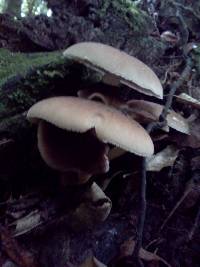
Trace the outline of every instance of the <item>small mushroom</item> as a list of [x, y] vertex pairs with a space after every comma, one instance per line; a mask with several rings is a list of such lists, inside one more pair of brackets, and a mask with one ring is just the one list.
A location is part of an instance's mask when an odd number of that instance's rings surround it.
[[177, 35], [170, 31], [165, 31], [161, 34], [160, 38], [161, 36], [161, 40], [167, 43], [169, 43], [173, 45], [178, 43], [179, 39], [180, 39]]
[[[146, 124], [153, 121], [158, 121], [160, 115], [161, 115], [163, 108], [163, 106], [159, 104], [148, 101], [140, 100], [129, 100], [131, 101], [127, 101], [125, 105], [121, 106], [122, 110], [123, 110], [129, 114], [132, 118], [140, 123], [145, 124]], [[187, 134], [190, 134], [189, 125], [186, 119], [181, 116], [181, 115], [172, 110], [169, 110], [169, 112], [167, 116], [167, 122], [168, 126], [178, 131]]]
[[95, 90], [89, 89], [79, 90], [77, 93], [78, 97], [92, 100], [104, 103], [105, 105], [112, 106], [118, 109], [119, 109], [120, 106], [124, 104], [124, 101], [116, 94], [116, 90], [107, 90], [106, 94], [102, 88], [99, 89], [99, 88]]
[[135, 121], [127, 117], [119, 111], [113, 108], [97, 102], [75, 97], [53, 97], [39, 102], [32, 106], [27, 115], [28, 119], [39, 124], [38, 131], [38, 145], [41, 156], [50, 167], [65, 173], [69, 171], [76, 171], [85, 177], [80, 182], [86, 182], [92, 174], [108, 172], [109, 164], [107, 156], [108, 149], [106, 147], [106, 143], [109, 143], [132, 153], [142, 156], [149, 156], [153, 154], [154, 149], [152, 141], [145, 129]]
[[64, 51], [64, 56], [70, 58], [79, 62], [97, 71], [102, 73], [104, 82], [111, 85], [118, 86], [121, 84], [125, 84], [125, 85], [138, 91], [141, 93], [156, 97], [162, 99], [163, 97], [163, 89], [161, 84], [158, 78], [154, 72], [146, 65], [142, 62], [136, 58], [129, 55], [128, 54], [110, 46], [104, 44], [92, 42], [82, 42], [71, 46]]
[[83, 227], [91, 228], [98, 223], [103, 221], [106, 219], [110, 212], [112, 206], [112, 202], [111, 201], [105, 194], [99, 186], [98, 186], [94, 181], [91, 186], [83, 195], [81, 204], [80, 204], [72, 214], [73, 228], [76, 227], [78, 228]]
[[[164, 107], [162, 105], [148, 101], [143, 100], [139, 100], [133, 99], [125, 102], [125, 101], [120, 100], [118, 96], [108, 94], [102, 93], [98, 91], [93, 92], [90, 90], [78, 90], [78, 96], [84, 98], [90, 99], [92, 100], [99, 101], [109, 106], [112, 106], [128, 114], [132, 118], [140, 123], [145, 124], [149, 123], [153, 121], [157, 121]], [[181, 115], [170, 109], [167, 118], [167, 122], [168, 126], [178, 131], [186, 134], [190, 134], [188, 119], [183, 118]], [[167, 125], [166, 127], [162, 130], [167, 130]]]

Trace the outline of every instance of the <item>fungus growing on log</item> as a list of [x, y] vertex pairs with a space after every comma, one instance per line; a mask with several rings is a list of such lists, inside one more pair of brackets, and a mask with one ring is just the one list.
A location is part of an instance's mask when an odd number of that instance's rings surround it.
[[75, 97], [55, 97], [43, 100], [35, 104], [28, 112], [28, 119], [39, 124], [38, 131], [38, 145], [40, 153], [45, 162], [51, 167], [64, 173], [68, 171], [74, 171], [80, 173], [80, 182], [86, 182], [92, 174], [108, 172], [109, 167], [109, 162], [107, 157], [108, 149], [106, 143], [114, 145], [132, 153], [142, 156], [149, 156], [153, 154], [154, 148], [152, 141], [146, 130], [135, 121], [127, 117], [119, 111], [113, 108], [97, 102]]

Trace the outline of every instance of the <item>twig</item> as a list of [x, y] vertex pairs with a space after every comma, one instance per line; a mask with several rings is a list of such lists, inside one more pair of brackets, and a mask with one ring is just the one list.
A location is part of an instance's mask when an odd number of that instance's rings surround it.
[[[141, 181], [140, 186], [140, 208], [138, 221], [137, 234], [135, 250], [134, 249], [133, 258], [137, 260], [140, 267], [144, 267], [143, 263], [139, 259], [139, 252], [142, 246], [143, 236], [144, 224], [146, 216], [146, 158], [143, 158], [142, 165]], [[173, 83], [165, 105], [161, 114], [158, 122], [154, 122], [150, 123], [147, 127], [147, 130], [149, 134], [156, 129], [159, 129], [165, 126], [167, 122], [166, 123], [166, 118], [168, 111], [170, 108], [172, 104], [173, 97], [176, 91], [183, 83], [188, 77], [191, 71], [193, 62], [192, 62], [191, 58], [188, 57], [186, 61], [186, 65], [180, 77], [177, 81]]]
[[[200, 207], [199, 205], [198, 210], [195, 220], [194, 224], [188, 235], [188, 239], [191, 241], [192, 240], [195, 233], [197, 229], [198, 227], [199, 229], [200, 221]], [[200, 202], [199, 203], [200, 205]]]
[[190, 193], [192, 189], [190, 188], [189, 187], [187, 191], [186, 189], [186, 191], [180, 199], [176, 204], [172, 210], [164, 221], [160, 228], [160, 231], [162, 231], [170, 219], [171, 219], [175, 212], [180, 206], [189, 194]]

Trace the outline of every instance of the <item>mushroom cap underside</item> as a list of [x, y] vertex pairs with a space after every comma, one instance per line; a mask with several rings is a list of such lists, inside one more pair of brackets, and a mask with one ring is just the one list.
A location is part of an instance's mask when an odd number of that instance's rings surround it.
[[136, 58], [131, 56], [126, 53], [115, 48], [104, 44], [93, 42], [82, 42], [71, 46], [64, 51], [64, 56], [74, 59], [92, 68], [105, 72], [106, 76], [109, 74], [118, 79], [120, 83], [124, 84], [142, 93], [149, 95], [154, 96], [161, 99], [163, 98], [163, 89], [161, 84], [158, 78], [154, 72], [145, 64]]
[[115, 145], [125, 150], [140, 156], [149, 156], [153, 154], [154, 150], [153, 143], [149, 135], [143, 127], [138, 123], [117, 110], [100, 103], [75, 97], [53, 97], [41, 101], [32, 106], [28, 112], [27, 116], [29, 120], [37, 122], [39, 120], [44, 120], [62, 129], [69, 130], [76, 132], [83, 133], [93, 128], [94, 128], [97, 136], [101, 141]]

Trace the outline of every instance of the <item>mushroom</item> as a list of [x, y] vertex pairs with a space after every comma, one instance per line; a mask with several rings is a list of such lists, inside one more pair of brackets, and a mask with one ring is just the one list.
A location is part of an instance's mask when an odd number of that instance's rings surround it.
[[182, 93], [178, 95], [175, 95], [175, 97], [177, 101], [182, 103], [185, 104], [192, 106], [193, 108], [200, 109], [200, 101], [196, 99], [185, 93]]
[[[140, 100], [129, 100], [131, 101], [127, 101], [125, 105], [121, 105], [121, 109], [123, 110], [130, 116], [135, 120], [139, 122], [139, 123], [146, 124], [153, 121], [158, 121], [160, 115], [161, 115], [163, 108], [163, 106], [159, 104], [148, 101]], [[190, 133], [188, 121], [183, 117], [179, 114], [172, 110], [169, 110], [169, 112], [166, 119], [167, 119], [167, 125], [172, 128], [178, 131], [183, 133], [188, 134]]]
[[[118, 109], [127, 114], [135, 120], [143, 124], [147, 124], [153, 121], [157, 121], [164, 107], [162, 105], [148, 101], [142, 100], [133, 99], [128, 101], [123, 101], [117, 96], [105, 93], [104, 90], [101, 94], [100, 90], [95, 91], [87, 90], [78, 90], [78, 96], [84, 98], [91, 99], [89, 100], [99, 101], [109, 106], [112, 106]], [[179, 114], [172, 110], [169, 110], [167, 117], [167, 122], [168, 126], [178, 131], [186, 134], [190, 134], [188, 119], [186, 119]]]
[[108, 171], [109, 167], [109, 162], [107, 157], [108, 149], [107, 145], [100, 141], [96, 136], [94, 128], [87, 131], [81, 134], [79, 133], [67, 131], [59, 128], [54, 125], [43, 120], [40, 120], [38, 127], [38, 147], [41, 155], [45, 162], [53, 169], [58, 170], [62, 172], [61, 176], [63, 185], [67, 184], [71, 184], [84, 183], [90, 178], [91, 174], [98, 174], [103, 173]]
[[119, 111], [113, 108], [94, 101], [73, 97], [54, 97], [40, 101], [32, 106], [28, 112], [28, 119], [39, 124], [38, 129], [38, 145], [40, 153], [43, 159], [50, 167], [60, 171], [61, 173], [65, 174], [70, 171], [80, 173], [79, 178], [83, 175], [83, 178], [77, 180], [81, 183], [86, 182], [92, 174], [108, 172], [109, 164], [107, 157], [108, 150], [106, 144], [107, 143], [114, 145], [132, 153], [142, 156], [149, 156], [153, 154], [154, 150], [153, 144], [151, 138], [143, 127], [135, 121], [127, 117]]
[[94, 182], [93, 182], [90, 188], [89, 188], [83, 193], [82, 200], [81, 204], [78, 206], [72, 214], [73, 228], [76, 228], [76, 230], [83, 227], [91, 228], [99, 222], [105, 220], [109, 214], [112, 206], [112, 202], [111, 201], [105, 194], [99, 186]]
[[128, 54], [110, 46], [104, 44], [92, 42], [82, 42], [73, 45], [66, 49], [63, 54], [65, 57], [70, 58], [79, 62], [97, 71], [102, 73], [103, 77], [103, 82], [112, 85], [119, 86], [121, 83], [142, 93], [162, 99], [163, 97], [163, 91], [162, 86], [158, 78], [154, 72], [146, 65], [142, 62], [136, 58], [129, 55]]
[[124, 101], [116, 94], [116, 90], [112, 90], [111, 88], [107, 88], [105, 89], [109, 89], [105, 92], [104, 88], [99, 88], [95, 90], [89, 89], [79, 90], [77, 93], [78, 97], [92, 100], [104, 103], [105, 105], [112, 106], [118, 109], [120, 106], [124, 104]]

